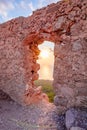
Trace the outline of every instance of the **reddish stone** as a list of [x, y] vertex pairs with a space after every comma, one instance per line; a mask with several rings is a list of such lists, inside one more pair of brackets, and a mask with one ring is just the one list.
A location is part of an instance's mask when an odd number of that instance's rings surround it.
[[[54, 90], [58, 98], [56, 98], [56, 104], [61, 109], [58, 109], [62, 111], [67, 108], [73, 106], [82, 106], [87, 107], [87, 94], [85, 93], [87, 88], [87, 59], [86, 61], [87, 53], [87, 0], [65, 0], [59, 2], [55, 4], [52, 4], [46, 7], [33, 12], [31, 16], [26, 18], [22, 17], [16, 18], [9, 21], [0, 25], [0, 89], [4, 92], [8, 94], [11, 98], [20, 104], [28, 104], [37, 102], [41, 100], [42, 102], [45, 98], [47, 100], [48, 97], [40, 91], [36, 89], [33, 82], [38, 79], [38, 71], [40, 67], [37, 63], [38, 56], [40, 52], [38, 45], [45, 41], [50, 41], [55, 43], [54, 56], [55, 54], [54, 73]], [[63, 97], [61, 102], [61, 98], [58, 97]], [[77, 84], [79, 84], [79, 88]], [[25, 101], [24, 103], [24, 99], [26, 99]], [[83, 87], [83, 92], [82, 90]]]

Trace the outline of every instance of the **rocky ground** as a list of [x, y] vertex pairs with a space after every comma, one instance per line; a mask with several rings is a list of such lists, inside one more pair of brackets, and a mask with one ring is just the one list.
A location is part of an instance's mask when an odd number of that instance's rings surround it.
[[[64, 113], [66, 114], [58, 114], [58, 110], [56, 106], [54, 104], [46, 102], [40, 103], [37, 105], [22, 106], [18, 104], [12, 100], [8, 97], [4, 95], [3, 94], [0, 98], [0, 130], [87, 130], [87, 109], [83, 108], [71, 108]], [[3, 96], [4, 98], [1, 97]]]
[[51, 103], [47, 104], [42, 103], [36, 106], [33, 105], [25, 107], [25, 106], [23, 107], [15, 103], [15, 102], [11, 100], [7, 101], [9, 100], [1, 100], [0, 103], [0, 130], [57, 130], [57, 126], [56, 121], [54, 118], [56, 118], [55, 113], [56, 115], [55, 110], [55, 106], [52, 104]]

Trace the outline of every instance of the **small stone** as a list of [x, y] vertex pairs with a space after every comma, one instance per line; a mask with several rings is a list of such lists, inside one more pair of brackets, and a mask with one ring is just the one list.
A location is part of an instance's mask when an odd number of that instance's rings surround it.
[[65, 21], [63, 16], [62, 16], [60, 17], [59, 17], [57, 22], [55, 23], [54, 27], [54, 31], [60, 29], [61, 29], [62, 23]]
[[72, 51], [73, 49], [73, 51], [77, 51], [82, 49], [82, 46], [80, 42], [82, 42], [78, 40], [74, 42], [73, 45]]
[[[80, 109], [73, 108], [69, 109], [66, 113], [66, 115], [65, 120], [67, 129], [71, 129], [70, 128], [75, 126], [76, 127], [85, 128], [83, 129], [80, 130], [85, 130], [86, 128], [87, 130], [87, 110], [85, 109], [80, 108], [82, 109]], [[79, 129], [75, 129], [75, 130], [79, 130], [81, 129]], [[70, 130], [74, 130], [74, 129], [72, 129]]]
[[3, 122], [1, 118], [0, 119], [0, 124], [3, 124]]
[[66, 126], [68, 130], [73, 124], [74, 124], [77, 113], [77, 112], [73, 110], [75, 109], [70, 109], [72, 110], [68, 110], [66, 113]]
[[58, 105], [65, 106], [67, 103], [67, 99], [63, 97], [55, 96], [54, 99], [54, 103], [57, 107]]

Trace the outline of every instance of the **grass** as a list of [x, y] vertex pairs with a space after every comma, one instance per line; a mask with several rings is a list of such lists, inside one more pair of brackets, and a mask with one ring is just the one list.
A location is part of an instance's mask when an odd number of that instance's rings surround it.
[[50, 103], [51, 101], [52, 103], [55, 95], [53, 90], [52, 81], [53, 80], [37, 80], [36, 82], [35, 80], [35, 85], [38, 86], [42, 86], [42, 91], [48, 95]]

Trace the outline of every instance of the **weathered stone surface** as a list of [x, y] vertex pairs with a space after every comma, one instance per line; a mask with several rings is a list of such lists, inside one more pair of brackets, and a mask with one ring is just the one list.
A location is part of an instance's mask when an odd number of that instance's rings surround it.
[[[79, 129], [84, 130], [86, 130], [87, 128], [87, 110], [85, 109], [78, 109], [73, 108], [69, 109], [66, 113], [66, 119], [65, 117], [66, 123], [66, 128], [71, 130], [81, 130]], [[70, 129], [70, 128], [71, 128], [72, 129]], [[75, 128], [76, 129], [74, 129], [74, 128]]]
[[73, 127], [69, 130], [87, 130], [80, 127]]
[[55, 114], [54, 117], [55, 122], [56, 120], [58, 130], [67, 130], [66, 126], [65, 125], [65, 115], [63, 114], [59, 115]]
[[[60, 111], [63, 111], [72, 106], [85, 107], [87, 108], [87, 92], [86, 94], [87, 86], [87, 0], [65, 0], [59, 2], [55, 4], [52, 4], [44, 8], [38, 10], [34, 12], [31, 16], [26, 18], [22, 17], [16, 18], [0, 25], [0, 89], [6, 93], [14, 100], [21, 104], [25, 104], [25, 102], [30, 103], [31, 98], [29, 94], [31, 89], [36, 95], [37, 89], [34, 84], [34, 80], [38, 79], [38, 75], [37, 72], [39, 68], [37, 61], [40, 51], [37, 46], [46, 40], [50, 41], [55, 43], [54, 56], [55, 54], [54, 73], [54, 90], [57, 96], [56, 100], [56, 104]], [[42, 92], [38, 94], [38, 98], [42, 100]], [[26, 88], [28, 93], [26, 94]]]

